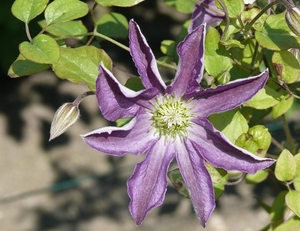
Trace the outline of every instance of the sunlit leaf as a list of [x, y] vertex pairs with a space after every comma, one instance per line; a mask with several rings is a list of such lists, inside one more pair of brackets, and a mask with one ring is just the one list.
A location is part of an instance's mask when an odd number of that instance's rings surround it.
[[205, 69], [208, 73], [209, 74], [215, 77], [226, 70], [230, 70], [232, 66], [232, 61], [229, 57], [229, 55], [225, 47], [219, 44], [220, 40], [220, 36], [218, 31], [214, 28], [209, 26], [205, 41], [205, 58], [204, 66], [205, 64]]
[[265, 170], [260, 170], [258, 171], [254, 174], [247, 174], [245, 180], [246, 178], [246, 183], [251, 184], [256, 184], [260, 183], [266, 179], [267, 179], [267, 178], [269, 174], [269, 172], [268, 171], [264, 169]]
[[[225, 6], [228, 13], [228, 16], [231, 18], [237, 18], [242, 12], [244, 8], [244, 4], [243, 0], [233, 0], [235, 1], [229, 0], [222, 0], [222, 1]], [[222, 8], [218, 1], [216, 1], [216, 6], [221, 9], [223, 9]]]
[[289, 208], [299, 217], [300, 217], [300, 192], [298, 192], [294, 190], [290, 190], [286, 195], [285, 200], [286, 203]]
[[27, 59], [31, 61], [36, 63], [49, 64], [53, 64], [57, 62], [60, 56], [60, 51], [59, 46], [55, 40], [51, 37], [47, 35], [43, 34], [40, 34], [33, 38], [32, 44], [26, 41], [21, 43], [19, 47], [20, 53]]
[[248, 124], [246, 120], [242, 114], [238, 111], [231, 110], [226, 112], [221, 113], [212, 115], [208, 119], [214, 124], [215, 128], [222, 132], [230, 141], [234, 143], [239, 136], [243, 133], [246, 133], [248, 130]]
[[282, 151], [277, 160], [275, 168], [275, 172], [274, 172], [276, 177], [279, 181], [283, 181], [286, 182], [290, 181], [294, 178], [296, 171], [296, 162], [292, 154], [286, 149]]
[[72, 82], [77, 83], [84, 83], [88, 85], [90, 89], [95, 90], [95, 81], [98, 75], [98, 67], [101, 61], [102, 61], [107, 68], [111, 70], [112, 62], [109, 56], [102, 50], [96, 48], [92, 46], [84, 46], [77, 48], [65, 48], [61, 47], [61, 55], [59, 61], [53, 65], [53, 69], [57, 76], [63, 79], [67, 79]]
[[281, 80], [282, 80], [289, 84], [293, 83], [300, 80], [300, 65], [298, 61], [293, 54], [288, 51], [281, 51], [277, 52], [274, 52], [272, 59], [272, 63], [276, 70]]
[[[62, 23], [56, 24], [52, 24], [46, 27], [46, 26], [46, 21], [44, 20], [38, 22], [41, 27], [44, 28], [45, 26], [47, 32], [53, 35], [61, 37], [68, 36], [83, 34], [85, 34], [87, 33], [87, 29], [83, 24], [81, 20], [70, 21]], [[81, 39], [84, 37], [82, 36], [80, 36], [78, 37], [75, 38]]]
[[266, 109], [271, 107], [279, 103], [280, 99], [280, 94], [271, 87], [267, 85], [266, 84], [265, 88], [261, 89], [254, 97], [245, 103], [244, 104], [245, 106], [249, 106], [254, 108], [257, 109]]
[[14, 16], [25, 23], [27, 23], [27, 25], [30, 21], [43, 12], [47, 5], [49, 0], [15, 0], [13, 4], [11, 9]]
[[99, 5], [107, 7], [108, 6], [113, 6], [128, 7], [136, 5], [144, 1], [145, 0], [96, 0], [96, 1]]
[[259, 31], [258, 29], [255, 33], [255, 37], [261, 46], [271, 50], [276, 50], [276, 51], [289, 49], [290, 48], [300, 48], [300, 37], [295, 36], [290, 30], [286, 23], [285, 17], [285, 13], [284, 12], [280, 14], [270, 15], [265, 22], [263, 28]]
[[45, 17], [47, 25], [49, 25], [53, 23], [60, 23], [70, 21], [84, 16], [88, 13], [89, 9], [87, 4], [81, 1], [77, 0], [55, 0], [49, 4], [45, 11]]

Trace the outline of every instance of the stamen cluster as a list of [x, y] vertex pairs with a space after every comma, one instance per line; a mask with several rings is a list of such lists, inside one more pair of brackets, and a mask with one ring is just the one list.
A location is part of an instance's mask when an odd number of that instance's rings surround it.
[[190, 124], [190, 119], [191, 121], [192, 114], [190, 113], [191, 109], [189, 106], [189, 101], [182, 101], [182, 97], [177, 98], [176, 96], [172, 96], [168, 94], [161, 99], [156, 98], [155, 102], [151, 102], [155, 109], [151, 111], [152, 115], [152, 119], [153, 121], [152, 126], [156, 129], [160, 136], [164, 136], [169, 137], [176, 138], [177, 136], [185, 138], [188, 134], [187, 129]]

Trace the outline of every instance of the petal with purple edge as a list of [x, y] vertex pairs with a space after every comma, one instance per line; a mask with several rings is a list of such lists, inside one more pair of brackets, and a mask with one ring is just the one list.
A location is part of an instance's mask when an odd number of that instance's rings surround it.
[[127, 183], [129, 196], [131, 199], [129, 206], [129, 210], [137, 225], [140, 225], [144, 219], [146, 215], [151, 209], [161, 205], [164, 199], [167, 188], [167, 181], [166, 177], [167, 173], [170, 163], [174, 157], [175, 153], [174, 147], [163, 138], [162, 138], [155, 144], [154, 144], [147, 154], [145, 159], [140, 163], [136, 165], [133, 175], [129, 179]]
[[150, 130], [151, 123], [152, 123], [147, 113], [138, 113], [137, 117], [133, 118], [130, 122], [122, 127], [105, 127], [91, 132], [82, 136], [85, 142], [93, 148], [99, 151], [112, 155], [118, 156], [122, 156], [128, 153], [133, 154], [137, 154], [144, 153], [151, 148], [158, 138], [154, 133], [154, 130]]
[[119, 83], [112, 73], [108, 70], [101, 64], [99, 67], [99, 75], [96, 82], [96, 96], [98, 101], [99, 107], [103, 115], [106, 119], [111, 121], [115, 121], [120, 118], [126, 118], [133, 117], [136, 113], [138, 109], [142, 106], [146, 108], [150, 106], [149, 100], [158, 94], [158, 90], [154, 88], [143, 90], [136, 92], [129, 89]]
[[241, 79], [233, 81], [228, 84], [220, 86], [214, 89], [209, 89], [194, 93], [184, 96], [187, 98], [193, 97], [195, 105], [193, 112], [197, 114], [202, 118], [205, 118], [211, 114], [223, 112], [235, 108], [253, 97], [259, 90], [263, 88], [268, 79], [269, 73], [267, 69], [266, 71], [257, 76], [251, 77], [245, 79]]
[[267, 168], [273, 164], [275, 160], [267, 158], [262, 158], [255, 155], [243, 149], [238, 147], [233, 144], [220, 132], [216, 130], [210, 122], [206, 119], [200, 119], [198, 118], [189, 130], [189, 138], [197, 150], [206, 161], [215, 167], [220, 168], [227, 170], [236, 170], [244, 172], [253, 174], [259, 170]]
[[178, 45], [177, 50], [179, 57], [178, 69], [174, 80], [172, 84], [173, 88], [177, 95], [180, 95], [184, 93], [188, 94], [189, 93], [199, 89], [199, 84], [201, 80], [203, 72], [204, 65], [203, 60], [204, 62], [204, 42], [206, 30], [204, 24], [196, 29], [186, 36], [185, 40]]
[[193, 206], [202, 226], [205, 227], [206, 223], [209, 218], [215, 207], [215, 202], [213, 186], [211, 178], [209, 173], [206, 168], [205, 163], [203, 159], [197, 152], [190, 141], [186, 139], [185, 144], [185, 148], [182, 144], [178, 144], [176, 148], [177, 152], [176, 158], [179, 166], [180, 171], [182, 175], [189, 193]]
[[130, 53], [132, 57], [139, 74], [141, 77], [142, 82], [146, 89], [151, 88], [157, 88], [163, 94], [166, 86], [162, 79], [158, 70], [156, 60], [153, 53], [139, 27], [135, 21], [130, 20], [129, 27], [129, 41]]

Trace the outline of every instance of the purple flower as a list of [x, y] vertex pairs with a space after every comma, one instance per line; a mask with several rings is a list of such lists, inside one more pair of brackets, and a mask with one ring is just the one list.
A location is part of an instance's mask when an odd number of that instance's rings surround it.
[[263, 87], [268, 78], [268, 72], [266, 71], [257, 76], [235, 81], [213, 89], [202, 90], [199, 84], [203, 76], [205, 26], [200, 26], [193, 30], [177, 48], [179, 57], [178, 71], [171, 85], [166, 86], [159, 74], [155, 58], [137, 24], [131, 19], [129, 36], [131, 54], [145, 89], [137, 92], [131, 90], [121, 85], [113, 75], [101, 64], [99, 68], [99, 76], [96, 83], [96, 93], [100, 110], [107, 120], [114, 121], [120, 118], [127, 118], [132, 117], [131, 121], [123, 127], [105, 127], [91, 132], [83, 136], [86, 143], [97, 150], [115, 156], [122, 156], [126, 154], [146, 154], [145, 159], [136, 165], [134, 172], [127, 183], [130, 200], [129, 209], [137, 225], [140, 225], [149, 211], [163, 203], [167, 187], [167, 171], [172, 160], [176, 158], [180, 170], [187, 187], [193, 206], [203, 228], [215, 207], [215, 201], [212, 181], [204, 162], [208, 162], [215, 167], [230, 170], [237, 170], [250, 173], [266, 168], [274, 163], [272, 159], [258, 157], [234, 145], [221, 133], [214, 128], [207, 118], [210, 114], [222, 112], [235, 108], [251, 98]]
[[[225, 16], [224, 12], [216, 7], [215, 2], [214, 0], [206, 0], [202, 1], [202, 4], [206, 4], [210, 9], [206, 8], [205, 6], [196, 4], [194, 10], [192, 14], [192, 21], [189, 27], [189, 31], [190, 31], [201, 25], [205, 23], [208, 25], [213, 25], [217, 24], [218, 25], [225, 17]], [[216, 11], [211, 10], [212, 9], [216, 9], [214, 10]]]

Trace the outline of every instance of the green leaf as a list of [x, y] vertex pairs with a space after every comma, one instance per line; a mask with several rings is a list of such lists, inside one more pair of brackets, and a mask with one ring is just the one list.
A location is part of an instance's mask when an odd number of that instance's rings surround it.
[[59, 61], [53, 65], [53, 69], [57, 76], [63, 79], [67, 79], [72, 82], [77, 83], [84, 83], [88, 85], [90, 89], [95, 90], [95, 81], [98, 75], [98, 67], [101, 61], [102, 61], [107, 68], [110, 69], [112, 68], [112, 62], [109, 56], [102, 50], [96, 48], [92, 46], [84, 46], [77, 48], [65, 48], [61, 47], [61, 55]]
[[180, 12], [189, 14], [190, 12], [191, 14], [194, 8], [195, 4], [193, 1], [181, 0], [164, 0], [164, 1], [166, 4], [175, 8]]
[[267, 178], [269, 174], [268, 170], [267, 170], [263, 169], [265, 170], [260, 170], [258, 171], [254, 174], [247, 174], [246, 177], [246, 183], [251, 184], [257, 184], [263, 182], [266, 178], [267, 180]]
[[11, 9], [14, 16], [20, 20], [27, 24], [33, 19], [37, 16], [43, 12], [47, 5], [49, 0], [16, 0], [13, 4]]
[[279, 76], [280, 80], [282, 80], [289, 84], [299, 81], [300, 77], [300, 66], [298, 61], [292, 53], [288, 51], [280, 51], [278, 52], [274, 52], [272, 59], [272, 63], [276, 70]]
[[[244, 8], [244, 4], [243, 0], [222, 0], [225, 6], [228, 13], [228, 16], [231, 18], [237, 18], [243, 12]], [[217, 0], [216, 2], [216, 6], [221, 9], [223, 9], [222, 8], [218, 2]]]
[[120, 118], [122, 119], [118, 119], [116, 122], [116, 126], [118, 127], [121, 127], [125, 125], [131, 121], [133, 119], [131, 118]]
[[245, 103], [244, 104], [245, 106], [249, 106], [254, 108], [257, 109], [266, 109], [275, 105], [279, 103], [280, 99], [280, 94], [267, 84], [265, 87], [266, 88], [261, 89], [254, 97]]
[[243, 134], [239, 136], [235, 144], [240, 147], [245, 149], [253, 153], [258, 156], [263, 157], [265, 156], [268, 149], [271, 143], [271, 136], [267, 128], [262, 125], [256, 125], [248, 130], [248, 132]]
[[108, 6], [113, 6], [128, 7], [133, 6], [139, 4], [139, 3], [145, 1], [143, 0], [96, 0], [96, 3], [100, 4], [99, 5], [107, 7]]
[[289, 93], [285, 92], [286, 94], [286, 95], [282, 97], [281, 101], [272, 108], [272, 115], [274, 119], [277, 118], [285, 113], [290, 109], [293, 104], [294, 100], [294, 98], [287, 94]]
[[26, 58], [21, 55], [19, 55], [15, 61], [12, 64], [9, 69], [8, 74], [9, 76], [13, 78], [20, 77], [33, 74], [38, 73], [49, 68], [51, 66], [47, 64], [44, 64], [36, 63], [26, 59]]
[[[228, 181], [228, 175], [226, 171], [222, 169], [215, 168], [212, 166], [206, 163], [206, 166], [208, 171], [211, 176], [214, 188], [215, 198], [215, 199], [219, 198], [222, 194], [224, 190], [224, 186]], [[186, 185], [178, 168], [168, 172], [168, 176], [170, 180], [179, 193], [187, 198], [191, 198], [190, 197], [187, 190]]]
[[[44, 20], [40, 21], [38, 23], [42, 28], [46, 28], [46, 31], [51, 34], [57, 36], [61, 37], [74, 35], [85, 34], [88, 32], [86, 27], [83, 24], [81, 20], [78, 20], [66, 22], [58, 24], [52, 24], [48, 26], [46, 25], [46, 21]], [[81, 37], [77, 37], [75, 38], [81, 39], [85, 36], [79, 36]]]
[[300, 217], [300, 192], [298, 192], [294, 190], [291, 190], [286, 194], [285, 199], [286, 204], [293, 212], [293, 213], [299, 217]]
[[31, 61], [36, 63], [49, 64], [53, 64], [57, 62], [60, 56], [60, 51], [59, 46], [55, 40], [51, 37], [47, 35], [43, 34], [39, 34], [33, 39], [32, 44], [26, 41], [21, 43], [19, 47], [20, 53], [27, 59]]
[[290, 48], [300, 48], [300, 37], [295, 36], [290, 30], [286, 23], [285, 16], [285, 12], [284, 12], [280, 14], [270, 15], [265, 22], [263, 27], [261, 31], [256, 30], [255, 35], [255, 37], [261, 46], [271, 50], [275, 50], [278, 51], [282, 50], [286, 50]]
[[[243, 23], [244, 27], [247, 23], [250, 23], [261, 11], [262, 10], [258, 7], [253, 7], [251, 8], [246, 10], [241, 13], [241, 19]], [[265, 21], [268, 16], [269, 15], [263, 14], [258, 20], [257, 19], [253, 25], [253, 28], [256, 30], [262, 30], [263, 25]]]
[[221, 196], [224, 191], [225, 187], [225, 183], [226, 185], [228, 181], [228, 176], [227, 172], [223, 169], [217, 168], [215, 168], [211, 165], [207, 163], [206, 162], [206, 167], [209, 172], [210, 175], [213, 183], [214, 189], [215, 199], [217, 199]]
[[214, 125], [216, 129], [222, 132], [231, 142], [235, 143], [236, 139], [242, 134], [248, 131], [248, 124], [246, 120], [242, 114], [238, 111], [236, 112], [233, 110], [229, 111], [227, 111], [222, 113], [216, 114], [210, 116], [209, 119]]
[[293, 217], [295, 218], [292, 218], [276, 227], [274, 230], [275, 231], [299, 231], [300, 229], [300, 222], [299, 218]]
[[300, 177], [300, 153], [297, 153], [294, 157], [294, 158], [296, 162], [296, 168], [297, 170], [295, 174], [295, 177]]
[[84, 16], [88, 13], [89, 9], [87, 4], [83, 2], [76, 0], [55, 0], [49, 4], [45, 11], [45, 17], [47, 26], [48, 25], [55, 23], [60, 23], [70, 21]]
[[296, 191], [300, 192], [300, 153], [299, 153], [295, 155], [294, 158], [296, 162], [296, 171], [295, 176], [293, 181], [293, 185], [294, 185]]
[[178, 168], [173, 170], [167, 173], [168, 177], [178, 192], [183, 196], [187, 198], [190, 198], [189, 194], [186, 187], [185, 183], [180, 172]]
[[166, 55], [175, 57], [177, 56], [176, 47], [176, 42], [172, 40], [163, 40], [161, 43], [160, 50], [161, 48], [162, 53]]
[[221, 41], [221, 44], [226, 47], [229, 48], [234, 48], [232, 47], [243, 49], [245, 47], [240, 41], [233, 39], [232, 39], [225, 41]]
[[145, 87], [143, 85], [140, 77], [134, 77], [130, 78], [126, 81], [125, 86], [130, 89], [135, 91], [139, 91], [143, 89], [145, 89]]
[[97, 25], [97, 31], [102, 34], [110, 37], [119, 38], [126, 38], [128, 35], [128, 22], [126, 18], [122, 14], [116, 13], [107, 13], [102, 15], [96, 23]]
[[205, 41], [205, 63], [204, 61], [205, 68], [208, 73], [214, 77], [218, 76], [218, 75], [226, 70], [230, 70], [232, 66], [232, 61], [229, 57], [229, 55], [225, 47], [219, 44], [220, 40], [220, 36], [218, 31], [214, 28], [212, 27], [208, 27], [208, 30]]
[[272, 205], [270, 215], [271, 221], [276, 221], [283, 220], [284, 212], [286, 207], [285, 204], [285, 196], [287, 193], [287, 191], [281, 191], [275, 199]]
[[241, 64], [241, 65], [247, 68], [251, 69], [255, 68], [259, 68], [259, 66], [261, 63], [263, 56], [261, 47], [256, 48], [256, 46], [257, 42], [253, 39], [249, 39], [242, 41], [241, 45], [242, 44], [244, 46], [241, 50], [241, 48], [234, 48], [231, 50], [232, 54], [232, 57], [242, 63]]
[[282, 151], [277, 160], [275, 168], [275, 172], [274, 172], [276, 177], [279, 181], [283, 181], [286, 182], [290, 181], [294, 178], [296, 171], [296, 162], [292, 154], [286, 149]]

